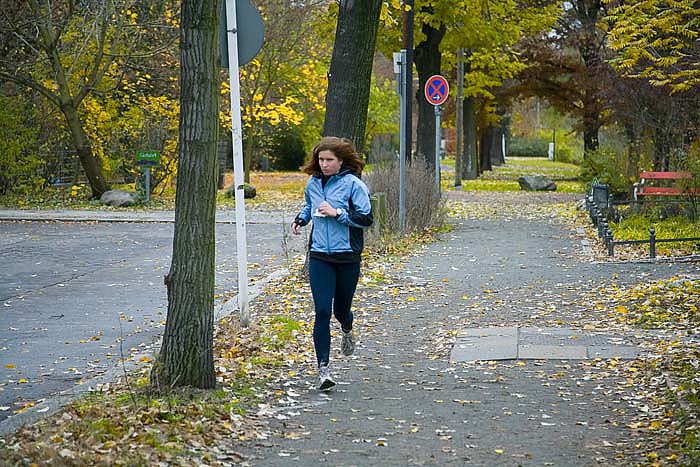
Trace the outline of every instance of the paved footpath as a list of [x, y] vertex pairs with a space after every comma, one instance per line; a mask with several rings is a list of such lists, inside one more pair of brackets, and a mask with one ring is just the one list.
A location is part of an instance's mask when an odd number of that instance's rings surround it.
[[[501, 218], [486, 220], [464, 220], [440, 241], [404, 262], [393, 274], [402, 284], [386, 284], [379, 294], [361, 286], [355, 303], [361, 340], [353, 357], [339, 356], [339, 336], [334, 334], [332, 364], [340, 383], [335, 390], [325, 394], [314, 389], [317, 377], [310, 365], [295, 369], [302, 375], [290, 381], [277, 405], [268, 410], [273, 413], [268, 429], [243, 447], [244, 465], [268, 466], [313, 465], [352, 466], [466, 466], [556, 466], [563, 467], [629, 465], [629, 461], [616, 461], [615, 455], [636, 443], [625, 425], [632, 413], [613, 373], [606, 377], [595, 372], [588, 357], [607, 342], [629, 353], [635, 344], [618, 336], [601, 337], [575, 327], [595, 312], [587, 294], [601, 285], [643, 282], [679, 274], [700, 275], [699, 263], [637, 262], [595, 262], [582, 251], [582, 237], [572, 228], [547, 219]], [[501, 355], [485, 352], [481, 361], [455, 344], [469, 345], [469, 337], [498, 326], [512, 338], [531, 339], [528, 358]], [[572, 350], [552, 343], [565, 337], [552, 332], [557, 329], [574, 332], [590, 354], [570, 356]]]

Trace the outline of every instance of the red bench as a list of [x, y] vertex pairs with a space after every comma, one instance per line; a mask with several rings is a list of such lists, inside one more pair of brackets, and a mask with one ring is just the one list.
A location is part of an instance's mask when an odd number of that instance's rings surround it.
[[[637, 202], [640, 197], [657, 196], [663, 196], [678, 197], [688, 193], [683, 191], [674, 186], [664, 186], [650, 185], [649, 181], [659, 181], [674, 182], [686, 179], [692, 179], [691, 172], [661, 172], [643, 171], [640, 175], [640, 181], [634, 184], [634, 198]], [[694, 194], [699, 191], [695, 188], [690, 188], [690, 192]]]

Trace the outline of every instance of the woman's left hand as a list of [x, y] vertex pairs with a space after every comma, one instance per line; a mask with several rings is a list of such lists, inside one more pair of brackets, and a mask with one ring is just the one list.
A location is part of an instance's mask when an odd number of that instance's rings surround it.
[[335, 217], [337, 216], [337, 212], [335, 208], [330, 205], [327, 201], [323, 201], [319, 206], [318, 209], [319, 213], [329, 217]]

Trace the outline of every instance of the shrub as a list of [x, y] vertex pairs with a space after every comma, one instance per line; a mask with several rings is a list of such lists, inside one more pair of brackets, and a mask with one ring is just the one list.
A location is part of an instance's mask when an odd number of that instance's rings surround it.
[[512, 157], [548, 157], [548, 147], [550, 140], [545, 138], [531, 137], [518, 137], [514, 136], [511, 137], [509, 146], [507, 149], [507, 156]]
[[689, 216], [692, 220], [696, 220], [700, 219], [700, 150], [699, 152], [696, 144], [692, 150], [680, 165], [681, 169], [691, 173], [691, 179], [678, 181], [679, 188], [686, 193], [686, 198], [688, 202]]
[[10, 193], [29, 193], [37, 190], [45, 182], [36, 174], [41, 164], [41, 160], [33, 151], [38, 131], [24, 119], [29, 110], [19, 101], [5, 97], [0, 97], [0, 127], [3, 136], [0, 140], [0, 194], [4, 195]]
[[588, 185], [592, 184], [594, 180], [609, 186], [610, 193], [616, 195], [628, 195], [630, 188], [630, 183], [624, 174], [627, 174], [627, 160], [623, 157], [619, 157], [615, 152], [603, 149], [599, 149], [601, 150], [588, 152], [582, 163], [581, 170], [581, 180]]
[[582, 159], [574, 153], [574, 151], [570, 147], [562, 146], [556, 148], [555, 156], [555, 160], [558, 162], [572, 163], [573, 164], [579, 165], [582, 163]]
[[[415, 161], [407, 165], [405, 177], [405, 233], [417, 232], [427, 228], [440, 227], [444, 221], [444, 213], [441, 208], [440, 195], [437, 191], [433, 173], [425, 161]], [[386, 194], [387, 210], [387, 228], [392, 231], [399, 232], [399, 183], [400, 175], [398, 163], [389, 163], [373, 167], [364, 178], [372, 194], [382, 192]]]
[[271, 139], [269, 147], [267, 152], [272, 170], [287, 171], [296, 171], [304, 162], [306, 155], [302, 136], [298, 128], [294, 127], [283, 127], [276, 130]]

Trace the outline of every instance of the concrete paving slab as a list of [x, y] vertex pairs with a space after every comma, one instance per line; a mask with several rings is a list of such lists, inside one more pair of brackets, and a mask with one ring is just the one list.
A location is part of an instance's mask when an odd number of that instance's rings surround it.
[[610, 346], [588, 346], [588, 358], [592, 359], [595, 358], [611, 359], [615, 358], [626, 359], [634, 359], [638, 357], [640, 353], [640, 348], [635, 346], [621, 345], [614, 345]]
[[518, 359], [545, 359], [558, 360], [579, 359], [583, 360], [588, 358], [587, 346], [575, 345], [530, 345], [527, 344], [518, 346]]
[[519, 340], [521, 344], [566, 345], [607, 345], [612, 337], [619, 337], [603, 333], [570, 328], [561, 328], [545, 327], [541, 328], [531, 327], [523, 327], [519, 329]]
[[474, 328], [462, 330], [458, 333], [456, 342], [451, 353], [451, 361], [457, 361], [494, 360], [503, 360], [516, 359], [518, 352], [518, 327], [494, 327], [492, 328]]
[[635, 359], [640, 354], [640, 348], [634, 345], [633, 337], [570, 328], [502, 327], [491, 327], [489, 328], [472, 328], [459, 331], [450, 358], [457, 362], [519, 359], [564, 360], [607, 358]]

